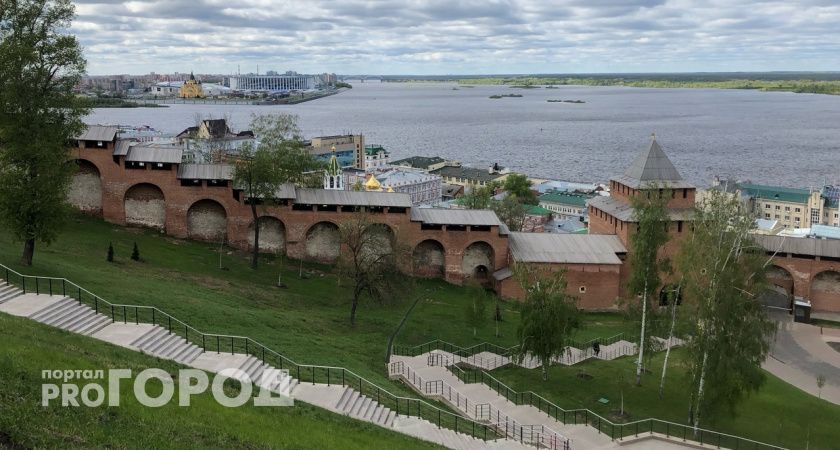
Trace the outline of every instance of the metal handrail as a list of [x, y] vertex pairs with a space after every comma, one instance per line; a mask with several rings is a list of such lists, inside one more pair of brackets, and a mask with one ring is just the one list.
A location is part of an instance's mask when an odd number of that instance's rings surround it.
[[[58, 292], [66, 297], [73, 298], [72, 294], [76, 294], [80, 304], [84, 302], [83, 292], [88, 295], [88, 303], [92, 300], [97, 312], [110, 310], [112, 314], [112, 321], [116, 322], [116, 313], [121, 311], [121, 317], [127, 324], [128, 312], [133, 310], [135, 323], [141, 323], [139, 310], [152, 311], [152, 322], [141, 321], [157, 325], [165, 319], [170, 332], [177, 333], [184, 331], [186, 340], [201, 340], [206, 352], [208, 339], [221, 341], [223, 339], [230, 342], [230, 351], [243, 350], [248, 356], [259, 356], [263, 363], [274, 359], [279, 363], [280, 369], [288, 368], [291, 376], [296, 369], [296, 377], [299, 382], [310, 382], [315, 385], [316, 378], [329, 384], [336, 384], [340, 381], [341, 385], [356, 388], [363, 394], [368, 393], [381, 404], [395, 411], [397, 415], [416, 417], [434, 423], [439, 427], [451, 429], [459, 433], [469, 434], [476, 439], [491, 440], [499, 438], [498, 434], [489, 426], [440, 408], [421, 399], [400, 396], [392, 393], [348, 369], [342, 367], [300, 364], [249, 337], [231, 335], [204, 333], [154, 306], [120, 304], [108, 302], [92, 292], [65, 278], [24, 275], [0, 263], [0, 267], [7, 283], [14, 284], [11, 275], [19, 276], [21, 288], [27, 293], [26, 280], [34, 279], [36, 284], [33, 292], [40, 293], [38, 280], [49, 280], [49, 289], [43, 293], [53, 294], [52, 281], [60, 282], [62, 290]], [[221, 351], [220, 342], [215, 349]], [[236, 341], [241, 341], [239, 347], [235, 346]], [[71, 291], [67, 290], [68, 285], [72, 287]], [[173, 322], [178, 326], [172, 327]]]
[[[489, 404], [476, 404], [473, 400], [472, 404], [475, 411], [473, 417], [478, 421], [483, 420], [478, 417], [478, 407], [487, 411], [489, 425], [493, 426], [504, 435], [524, 443], [535, 444], [546, 444], [546, 439], [550, 438], [550, 442], [563, 442], [565, 450], [570, 448], [570, 439], [558, 432], [542, 424], [532, 425], [521, 424], [516, 420]], [[469, 416], [471, 411], [469, 398], [444, 380], [425, 380], [421, 377], [409, 366], [402, 361], [397, 361], [389, 364], [389, 375], [399, 375], [424, 395], [441, 397], [458, 410]], [[540, 427], [541, 433], [533, 433], [534, 427]], [[496, 412], [496, 421], [492, 421], [494, 408]], [[525, 438], [524, 430], [529, 430], [528, 439]], [[542, 437], [534, 439], [534, 435]], [[515, 434], [518, 429], [520, 434]], [[557, 448], [556, 445], [549, 448]], [[505, 426], [501, 426], [502, 422]]]
[[[484, 370], [479, 371], [480, 381], [477, 376], [471, 378], [469, 373], [453, 365], [445, 367], [464, 383], [475, 382], [481, 382], [515, 404], [522, 404], [534, 407], [552, 417], [552, 410], [554, 419], [565, 424], [569, 423], [567, 416], [571, 414], [573, 423], [577, 424], [579, 415], [583, 413], [585, 425], [596, 427], [600, 434], [604, 426], [609, 427], [611, 439], [622, 439], [627, 436], [632, 435], [639, 436], [639, 431], [653, 433], [663, 429], [660, 425], [658, 429], [653, 424], [659, 424], [663, 426], [667, 437], [674, 436], [683, 440], [704, 443], [715, 443], [714, 439], [710, 440], [703, 440], [704, 434], [710, 435], [717, 438], [716, 446], [721, 447], [722, 438], [726, 437], [736, 442], [735, 448], [741, 448], [741, 442], [751, 443], [752, 448], [761, 448], [785, 450], [783, 447], [721, 432], [700, 428], [695, 432], [694, 427], [654, 418], [648, 418], [626, 423], [614, 423], [591, 410], [582, 408], [566, 410], [532, 391], [519, 392], [514, 390]], [[682, 434], [671, 432], [671, 428], [682, 430]], [[621, 434], [616, 436], [615, 431], [617, 427]], [[629, 429], [634, 432], [624, 434]], [[491, 380], [489, 384], [484, 378]], [[699, 438], [694, 437], [699, 434]]]

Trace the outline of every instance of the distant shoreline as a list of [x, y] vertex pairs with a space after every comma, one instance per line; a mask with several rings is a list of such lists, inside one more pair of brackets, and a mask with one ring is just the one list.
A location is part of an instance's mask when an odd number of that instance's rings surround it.
[[387, 80], [393, 82], [406, 82], [455, 83], [466, 86], [487, 85], [508, 86], [512, 88], [555, 88], [561, 86], [619, 86], [643, 88], [668, 88], [756, 90], [768, 92], [784, 92], [835, 95], [840, 95], [840, 80], [786, 79], [782, 80], [737, 78], [722, 80], [694, 79], [687, 77], [676, 77], [672, 78], [662, 77], [640, 78], [630, 77], [601, 78], [591, 77], [534, 77], [486, 77], [442, 79], [410, 79], [410, 78]]

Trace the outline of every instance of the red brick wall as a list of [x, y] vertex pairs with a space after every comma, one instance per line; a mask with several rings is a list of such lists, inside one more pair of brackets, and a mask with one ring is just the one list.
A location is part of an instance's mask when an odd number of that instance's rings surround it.
[[[123, 167], [123, 156], [115, 162], [113, 155], [113, 143], [109, 143], [107, 148], [75, 148], [72, 157], [89, 162], [98, 168], [102, 183], [102, 217], [111, 223], [125, 224], [124, 196], [127, 190], [136, 184], [147, 183], [157, 186], [164, 194], [166, 204], [165, 233], [180, 238], [188, 238], [187, 213], [192, 205], [201, 200], [208, 199], [218, 202], [224, 209], [227, 219], [227, 242], [237, 248], [248, 249], [249, 226], [254, 220], [249, 206], [243, 203], [243, 197], [236, 199], [232, 188], [209, 186], [204, 182], [199, 186], [182, 186], [177, 177], [177, 165], [173, 165], [170, 170], [153, 170], [148, 166], [144, 169], [127, 169]], [[441, 243], [445, 251], [445, 279], [452, 282], [460, 282], [471, 275], [463, 273], [461, 268], [463, 252], [471, 243], [483, 241], [493, 248], [493, 266], [489, 272], [505, 267], [508, 253], [508, 240], [506, 235], [500, 235], [497, 227], [491, 227], [490, 231], [463, 230], [421, 230], [421, 224], [410, 220], [410, 212], [372, 214], [372, 220], [387, 224], [394, 232], [399, 242], [411, 251], [423, 240], [433, 239]], [[286, 250], [288, 255], [295, 258], [305, 258], [305, 241], [307, 231], [318, 222], [330, 222], [337, 225], [353, 216], [353, 212], [301, 211], [293, 210], [291, 205], [260, 207], [260, 216], [273, 216], [283, 223], [286, 235]], [[404, 269], [410, 270], [411, 259], [410, 254], [405, 260]]]
[[[617, 308], [616, 301], [619, 295], [620, 281], [620, 265], [593, 264], [539, 264], [543, 267], [547, 267], [552, 271], [565, 270], [565, 277], [567, 284], [567, 293], [578, 298], [580, 308], [587, 310], [604, 310]], [[524, 292], [513, 276], [496, 283], [497, 294], [505, 298], [524, 300]], [[581, 292], [580, 287], [585, 287], [585, 292]]]

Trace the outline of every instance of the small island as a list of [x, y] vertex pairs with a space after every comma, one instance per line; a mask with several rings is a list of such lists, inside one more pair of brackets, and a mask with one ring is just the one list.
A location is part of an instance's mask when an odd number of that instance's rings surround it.
[[552, 99], [548, 99], [547, 102], [554, 103], [570, 103], [581, 104], [585, 103], [585, 101], [579, 100], [570, 100]]
[[521, 94], [502, 94], [500, 95], [493, 95], [488, 98], [493, 99], [498, 99], [506, 97], [516, 98], [523, 97]]

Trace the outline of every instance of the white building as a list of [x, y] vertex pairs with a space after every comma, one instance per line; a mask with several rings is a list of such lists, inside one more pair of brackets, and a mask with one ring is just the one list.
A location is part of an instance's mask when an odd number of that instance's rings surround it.
[[313, 90], [316, 86], [316, 77], [309, 75], [243, 75], [239, 76], [231, 76], [228, 80], [228, 86], [234, 90], [269, 91]]
[[441, 201], [442, 193], [442, 180], [440, 176], [435, 175], [419, 171], [401, 169], [392, 169], [375, 175], [383, 190], [410, 194], [412, 205], [435, 205]]
[[365, 162], [364, 167], [366, 171], [370, 172], [385, 169], [389, 164], [390, 158], [389, 160], [390, 154], [380, 145], [367, 145], [365, 148]]

